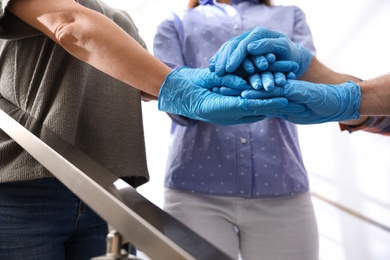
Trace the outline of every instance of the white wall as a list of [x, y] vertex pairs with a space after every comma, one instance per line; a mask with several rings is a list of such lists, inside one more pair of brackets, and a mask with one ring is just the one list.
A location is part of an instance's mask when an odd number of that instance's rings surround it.
[[[313, 192], [330, 199], [385, 225], [390, 226], [390, 137], [386, 137], [362, 132], [351, 134], [339, 130], [337, 122], [319, 125], [299, 126], [301, 146], [306, 166], [309, 173]], [[390, 21], [390, 0], [346, 0], [340, 1], [332, 0], [324, 1], [302, 0], [275, 0], [275, 4], [297, 5], [305, 12], [314, 37], [319, 59], [332, 68], [367, 79], [390, 71], [390, 39], [388, 28]], [[390, 235], [382, 230], [367, 224], [340, 211], [313, 197], [316, 208], [321, 236], [321, 260], [390, 260]], [[156, 102], [144, 103], [144, 117], [148, 159], [151, 181], [138, 189], [141, 193], [161, 207], [163, 199], [162, 186], [168, 142], [170, 121], [164, 113], [158, 112]], [[141, 35], [147, 43], [150, 51], [152, 51], [152, 42], [157, 23], [171, 10], [180, 9], [188, 2], [184, 0], [151, 1], [131, 0], [106, 0], [112, 4], [129, 11], [139, 28]]]
[[[362, 132], [351, 134], [344, 132], [340, 132], [336, 123], [330, 123], [321, 125], [300, 126], [299, 130], [302, 150], [306, 166], [310, 176], [313, 191], [344, 205], [374, 220], [384, 224], [390, 227], [390, 138], [378, 135]], [[332, 68], [367, 79], [390, 71], [390, 36], [386, 33], [389, 22], [390, 1], [382, 0], [374, 0], [354, 1], [350, 0], [338, 1], [285, 1], [276, 1], [282, 4], [295, 4], [301, 7], [305, 12], [313, 33], [319, 59]], [[327, 256], [327, 259], [390, 259], [390, 235], [377, 228], [365, 224], [338, 211], [333, 211], [320, 202], [316, 202], [317, 211], [322, 237], [322, 256]]]

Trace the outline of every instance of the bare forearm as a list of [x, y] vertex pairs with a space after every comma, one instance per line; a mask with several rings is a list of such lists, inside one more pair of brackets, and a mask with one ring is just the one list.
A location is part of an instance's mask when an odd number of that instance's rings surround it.
[[315, 57], [313, 56], [312, 60], [308, 69], [307, 70], [299, 79], [315, 83], [336, 84], [340, 84], [350, 80], [356, 82], [358, 82], [362, 80], [352, 75], [340, 73], [336, 72], [328, 67], [322, 63]]
[[171, 69], [150, 54], [129, 35], [112, 21], [106, 17], [99, 13], [84, 7], [72, 0], [61, 0], [57, 1], [45, 0], [13, 0], [12, 5], [9, 6], [10, 11], [27, 23], [41, 31], [60, 45], [75, 57], [120, 80], [141, 90], [146, 93], [157, 96], [161, 85]]
[[360, 108], [359, 111], [361, 115], [381, 115], [390, 116], [390, 73], [376, 78], [358, 83], [359, 87], [360, 85], [362, 95]]

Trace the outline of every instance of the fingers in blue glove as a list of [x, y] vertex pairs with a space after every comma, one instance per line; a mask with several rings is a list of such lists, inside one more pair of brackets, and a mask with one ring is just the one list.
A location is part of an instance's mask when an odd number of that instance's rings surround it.
[[[210, 59], [210, 63], [209, 67], [210, 71], [215, 71], [219, 76], [225, 74], [226, 72], [233, 73], [242, 63], [248, 54], [247, 47], [250, 42], [256, 41], [260, 39], [267, 38], [277, 38], [285, 35], [269, 29], [264, 27], [257, 27], [253, 29], [246, 32], [241, 35], [231, 39], [221, 46], [221, 47], [214, 56]], [[266, 52], [262, 54], [272, 53], [270, 52]]]
[[[229, 49], [229, 52], [224, 51], [224, 56], [230, 56], [227, 60], [225, 59], [218, 62], [225, 65], [225, 71], [230, 73], [236, 70], [238, 66], [242, 63], [243, 59], [245, 59], [248, 54], [247, 48], [250, 43], [256, 41], [260, 39], [271, 38], [278, 38], [284, 36], [284, 35], [276, 31], [271, 30], [265, 27], [261, 27], [259, 26], [249, 31], [238, 37], [236, 37], [235, 48]], [[264, 55], [268, 53], [275, 53], [272, 51], [267, 51], [269, 52], [264, 52], [260, 55]]]
[[270, 64], [267, 70], [267, 71], [276, 72], [290, 72], [290, 71], [294, 73], [299, 70], [299, 66], [296, 62], [290, 61], [280, 60], [282, 61], [275, 61], [274, 63]]
[[309, 51], [302, 46], [291, 41], [288, 37], [284, 36], [277, 39], [263, 39], [256, 41], [251, 42], [248, 46], [247, 50], [250, 55], [264, 55], [264, 53], [275, 53], [277, 60], [287, 60], [296, 62], [299, 66], [299, 70], [294, 71], [298, 77], [302, 75], [307, 69], [310, 63], [312, 56]]
[[269, 67], [269, 63], [265, 56], [261, 55], [259, 56], [255, 56], [251, 55], [249, 56], [253, 63], [260, 71], [264, 71], [265, 70]]
[[247, 107], [248, 111], [252, 111], [255, 115], [267, 115], [267, 112], [274, 111], [276, 111], [285, 107], [288, 105], [288, 101], [286, 98], [282, 97], [278, 97], [267, 99], [242, 99], [241, 97], [237, 97], [240, 98], [245, 102], [245, 106]]
[[273, 73], [274, 77], [274, 80], [276, 85], [281, 87], [285, 85], [287, 81], [286, 79], [286, 75], [284, 73], [280, 72], [275, 72]]
[[274, 77], [273, 73], [269, 72], [270, 71], [266, 71], [261, 73], [261, 79], [263, 86], [263, 88], [267, 91], [272, 91], [275, 87]]
[[[209, 70], [216, 73], [218, 76], [222, 76], [226, 73], [225, 66], [226, 63], [229, 57], [229, 56], [225, 54], [228, 53], [233, 52], [236, 46], [234, 38], [233, 38], [230, 43], [229, 41], [222, 45], [219, 50], [214, 56], [210, 58], [209, 65]], [[240, 66], [244, 59], [243, 59], [240, 64], [236, 67], [236, 69]]]
[[[223, 76], [226, 72], [226, 65], [230, 56], [231, 53], [235, 51], [240, 42], [245, 38], [252, 32], [248, 31], [239, 36], [235, 37], [228, 41], [223, 44], [214, 56], [210, 59], [209, 63], [209, 67], [210, 71], [214, 71], [218, 76]], [[241, 54], [242, 58], [234, 69], [230, 71], [230, 73], [234, 72], [242, 63], [247, 56], [247, 53], [246, 48], [240, 48], [242, 49], [238, 50]]]
[[296, 77], [295, 72], [294, 74], [291, 70], [290, 72], [285, 73], [287, 74], [286, 77], [288, 79], [292, 79], [292, 80], [296, 79]]
[[212, 90], [214, 93], [221, 93], [220, 88], [221, 87], [213, 87]]
[[284, 97], [284, 92], [283, 88], [279, 87], [275, 87], [272, 91], [267, 91], [263, 89], [258, 90], [252, 89], [248, 90], [244, 90], [241, 94], [241, 95], [243, 98], [252, 99], [267, 99], [277, 97]]
[[266, 60], [267, 58], [268, 63], [270, 63], [270, 64], [275, 62], [276, 60], [276, 56], [272, 53], [267, 53], [266, 55], [265, 53]]
[[235, 75], [230, 74], [226, 74], [220, 77], [214, 74], [213, 75], [213, 81], [216, 86], [222, 86], [227, 87], [232, 89], [241, 90], [241, 91], [247, 89], [248, 89], [249, 86], [248, 86], [246, 81], [240, 77]]
[[248, 78], [249, 83], [252, 88], [258, 90], [262, 88], [263, 86], [261, 78], [259, 73], [256, 73], [249, 75]]
[[268, 98], [273, 97], [272, 93], [270, 92], [258, 90], [250, 89], [252, 90], [246, 90], [242, 91], [241, 95], [243, 98], [250, 99], [264, 99]]
[[241, 67], [247, 74], [253, 74], [255, 71], [255, 66], [249, 58], [246, 58], [242, 64]]
[[230, 96], [240, 96], [242, 92], [243, 91], [251, 89], [251, 86], [247, 85], [246, 89], [237, 89], [225, 86], [219, 87], [214, 87], [213, 90], [214, 93], [219, 93], [223, 95]]
[[242, 90], [235, 89], [227, 87], [222, 87], [220, 88], [220, 92], [222, 95], [229, 96], [240, 96], [242, 91]]

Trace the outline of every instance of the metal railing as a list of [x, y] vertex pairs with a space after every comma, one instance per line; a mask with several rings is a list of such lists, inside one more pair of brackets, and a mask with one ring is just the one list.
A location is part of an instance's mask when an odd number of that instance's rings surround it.
[[[166, 260], [179, 259], [217, 260], [232, 259], [198, 235], [186, 226], [139, 194], [135, 189], [58, 136], [37, 122], [31, 131], [25, 128], [12, 117], [0, 109], [0, 128], [14, 140], [27, 152], [46, 168], [67, 187], [98, 214], [114, 229], [107, 235], [107, 255], [94, 258], [94, 260], [129, 259], [120, 253], [122, 245], [129, 242], [152, 259]], [[312, 196], [335, 207], [344, 212], [390, 233], [390, 228], [349, 208], [312, 191]], [[45, 142], [38, 138], [33, 132], [44, 133]], [[13, 114], [14, 118], [26, 118], [25, 114], [21, 115]], [[27, 116], [30, 121], [35, 119]]]
[[[0, 109], [0, 128], [23, 148], [27, 152], [46, 168], [69, 189], [92, 209], [115, 230], [107, 236], [107, 255], [94, 259], [125, 259], [126, 256], [119, 254], [122, 242], [130, 243], [151, 258], [162, 260], [196, 259], [200, 260], [231, 259], [221, 251], [198, 235], [186, 226], [139, 194], [134, 188], [113, 174], [38, 122], [35, 123], [31, 130], [25, 128], [13, 118], [24, 118], [28, 117], [30, 121], [34, 119], [24, 114], [19, 116], [14, 112], [12, 117]], [[36, 132], [45, 137], [43, 141], [34, 134]]]

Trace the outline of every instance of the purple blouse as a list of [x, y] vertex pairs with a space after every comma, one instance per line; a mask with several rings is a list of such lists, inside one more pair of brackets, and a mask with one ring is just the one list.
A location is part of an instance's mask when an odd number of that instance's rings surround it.
[[[197, 193], [250, 198], [255, 197], [271, 197], [288, 196], [309, 191], [308, 177], [302, 159], [295, 125], [280, 119], [266, 119], [257, 123], [228, 126], [219, 126], [174, 115], [169, 115], [172, 119], [171, 141], [166, 169], [165, 184], [168, 188]], [[283, 33], [315, 54], [315, 50], [311, 33], [302, 10], [294, 6], [274, 6], [270, 7], [250, 1], [236, 1], [234, 5], [217, 4], [211, 5], [201, 5], [193, 9], [187, 9], [180, 13], [172, 13], [158, 27], [154, 42], [154, 55], [173, 69], [184, 66], [195, 67], [208, 67], [210, 58], [219, 48], [227, 40], [257, 26], [265, 26]]]

